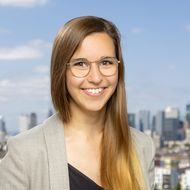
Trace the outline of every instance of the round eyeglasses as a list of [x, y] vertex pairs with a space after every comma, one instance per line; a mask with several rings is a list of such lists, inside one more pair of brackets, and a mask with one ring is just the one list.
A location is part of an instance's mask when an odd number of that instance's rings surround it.
[[84, 77], [88, 75], [91, 69], [91, 63], [94, 63], [98, 64], [98, 68], [100, 73], [105, 76], [111, 76], [113, 75], [117, 72], [118, 68], [118, 63], [120, 63], [120, 61], [116, 59], [118, 58], [112, 57], [104, 57], [99, 60], [95, 61], [89, 61], [85, 58], [80, 58], [72, 60], [71, 62], [66, 64], [71, 70], [71, 72], [75, 77], [79, 77], [80, 78]]

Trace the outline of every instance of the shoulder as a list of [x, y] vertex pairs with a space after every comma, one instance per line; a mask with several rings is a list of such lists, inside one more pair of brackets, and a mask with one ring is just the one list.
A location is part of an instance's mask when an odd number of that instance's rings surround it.
[[139, 151], [144, 153], [146, 155], [144, 156], [149, 156], [153, 157], [155, 153], [155, 146], [152, 138], [144, 133], [134, 128], [129, 127], [131, 128], [130, 129], [132, 140], [138, 152], [139, 149]]
[[15, 159], [20, 160], [23, 162], [28, 162], [36, 160], [37, 156], [40, 152], [44, 152], [42, 153], [45, 154], [46, 150], [44, 138], [43, 136], [42, 125], [39, 125], [25, 132], [23, 132], [15, 136], [9, 138], [8, 141], [8, 151], [6, 157], [5, 155], [5, 160], [7, 156]]
[[[7, 153], [0, 163], [0, 170], [2, 173], [0, 179], [0, 186], [5, 187], [11, 187], [7, 189], [29, 189], [29, 185], [33, 189], [39, 189], [43, 185], [46, 187], [48, 186], [48, 172], [49, 162], [47, 142], [45, 133], [49, 133], [47, 132], [50, 131], [52, 137], [53, 135], [51, 129], [56, 127], [53, 124], [54, 118], [49, 118], [41, 124], [27, 131], [15, 136], [9, 138], [8, 143], [8, 149]], [[47, 188], [41, 188], [46, 190]]]
[[44, 122], [36, 126], [29, 130], [23, 132], [15, 136], [10, 137], [8, 141], [8, 144], [13, 144], [13, 143], [17, 146], [21, 147], [25, 147], [29, 148], [29, 146], [33, 146], [38, 145], [38, 146], [42, 144], [43, 144], [45, 137], [44, 137], [45, 135], [44, 134], [46, 130], [51, 130], [48, 128], [54, 128], [57, 116], [56, 114], [51, 117], [43, 121]]
[[[41, 124], [29, 130], [23, 132], [15, 136], [10, 137], [8, 140], [8, 151], [11, 150], [11, 147], [17, 147], [17, 148], [22, 150], [23, 152], [25, 149], [27, 150], [31, 148], [33, 149], [35, 146], [35, 148], [41, 146], [39, 145], [43, 144], [43, 125]], [[36, 146], [37, 145], [39, 146]]]
[[137, 129], [130, 127], [131, 136], [133, 141], [136, 143], [138, 143], [143, 146], [146, 145], [152, 145], [152, 138], [144, 133], [140, 131]]
[[18, 135], [10, 137], [8, 140], [8, 144], [10, 144], [14, 143], [16, 145], [23, 146], [27, 146], [27, 145], [35, 143], [36, 145], [41, 139], [42, 141], [43, 135], [42, 128], [42, 124], [41, 124], [37, 126], [35, 126], [35, 127], [31, 129], [18, 134]]
[[21, 133], [15, 136], [10, 137], [8, 140], [8, 152], [16, 151], [17, 152], [22, 156], [22, 155], [27, 156], [27, 155], [32, 157], [35, 155], [39, 155], [35, 153], [37, 153], [46, 151], [46, 139], [45, 135], [46, 131], [51, 130], [48, 128], [55, 128], [53, 123], [54, 123], [56, 115], [53, 116], [47, 119], [42, 123], [38, 125], [31, 129]]

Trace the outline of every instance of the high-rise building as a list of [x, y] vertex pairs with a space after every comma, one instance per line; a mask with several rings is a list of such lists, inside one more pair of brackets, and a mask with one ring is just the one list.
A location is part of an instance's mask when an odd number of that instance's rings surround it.
[[130, 127], [134, 127], [135, 129], [135, 114], [133, 113], [128, 113], [128, 122]]
[[179, 121], [178, 131], [177, 134], [178, 132], [177, 139], [178, 140], [180, 140], [181, 141], [185, 139], [185, 129], [184, 122], [183, 121]]
[[[2, 143], [6, 141], [7, 130], [6, 132], [6, 129], [5, 122], [2, 116], [0, 116], [0, 146], [1, 144]], [[1, 149], [1, 145], [0, 147]]]
[[37, 114], [33, 112], [29, 114], [21, 114], [19, 117], [19, 124], [20, 132], [22, 132], [32, 128], [37, 125]]
[[7, 133], [6, 126], [5, 122], [2, 116], [0, 114], [0, 131], [6, 134]]
[[151, 127], [151, 131], [152, 133], [156, 131], [156, 116], [154, 114], [152, 117]]
[[163, 131], [163, 137], [165, 141], [173, 141], [178, 140], [178, 136], [179, 120], [179, 109], [177, 108], [167, 107], [165, 110], [165, 115]]
[[20, 132], [22, 132], [28, 130], [30, 127], [30, 115], [26, 114], [21, 114], [19, 117], [19, 126]]
[[186, 107], [186, 118], [188, 125], [189, 129], [190, 127], [190, 104], [187, 104]]
[[37, 114], [33, 112], [30, 114], [30, 124], [29, 128], [32, 128], [37, 125]]
[[139, 111], [139, 121], [140, 129], [141, 131], [150, 130], [150, 111], [148, 110], [143, 110]]
[[164, 124], [164, 111], [159, 111], [156, 113], [155, 120], [155, 129], [156, 133], [160, 135], [161, 136], [162, 136]]

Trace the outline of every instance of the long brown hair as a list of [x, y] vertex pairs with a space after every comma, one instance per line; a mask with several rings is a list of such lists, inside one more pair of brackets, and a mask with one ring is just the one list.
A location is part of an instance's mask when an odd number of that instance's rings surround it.
[[100, 172], [101, 176], [101, 181], [105, 189], [110, 190], [140, 190], [144, 189], [144, 180], [143, 180], [141, 168], [135, 148], [133, 144], [129, 126], [128, 125], [126, 98], [124, 75], [124, 66], [120, 42], [120, 35], [116, 26], [111, 22], [102, 18], [91, 16], [83, 16], [71, 20], [62, 27], [58, 33], [55, 39], [52, 52], [51, 65], [51, 93], [54, 106], [63, 122], [68, 123], [71, 117], [72, 117], [69, 104], [69, 96], [66, 85], [66, 63], [68, 63], [74, 53], [86, 36], [96, 32], [104, 32], [110, 36], [114, 42], [116, 57], [120, 62], [118, 70], [118, 83], [115, 91], [109, 100], [106, 107], [105, 124], [101, 147], [101, 168]]

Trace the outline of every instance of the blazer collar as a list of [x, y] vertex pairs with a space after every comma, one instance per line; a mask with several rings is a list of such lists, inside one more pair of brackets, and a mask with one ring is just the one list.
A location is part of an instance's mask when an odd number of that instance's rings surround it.
[[61, 190], [59, 189], [65, 190], [69, 190], [69, 184], [68, 165], [66, 153], [66, 150], [64, 134], [64, 129], [63, 124], [59, 118], [57, 113], [45, 121], [43, 125], [44, 136], [47, 148], [47, 155], [49, 163], [49, 171], [50, 189], [53, 190]]

